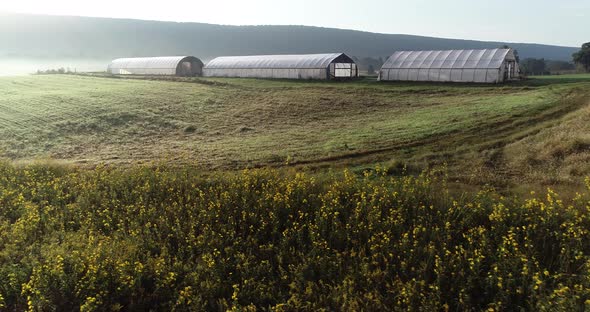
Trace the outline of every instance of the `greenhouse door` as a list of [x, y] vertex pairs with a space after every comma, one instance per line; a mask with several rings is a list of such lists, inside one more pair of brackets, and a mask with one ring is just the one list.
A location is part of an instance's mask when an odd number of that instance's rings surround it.
[[351, 78], [356, 77], [356, 64], [350, 63], [335, 63], [331, 64], [331, 73], [333, 77], [337, 79], [340, 78]]
[[179, 75], [184, 77], [188, 77], [193, 76], [192, 65], [190, 61], [186, 61], [182, 62], [180, 67], [180, 71]]
[[504, 68], [504, 80], [512, 80], [516, 79], [518, 74], [516, 68], [517, 68], [516, 63], [517, 62], [512, 61], [508, 61], [510, 62], [507, 62]]

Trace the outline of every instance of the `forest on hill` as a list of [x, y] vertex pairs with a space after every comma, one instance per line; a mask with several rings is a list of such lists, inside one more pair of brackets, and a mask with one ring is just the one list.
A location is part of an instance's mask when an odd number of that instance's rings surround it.
[[10, 14], [0, 14], [0, 58], [57, 58], [108, 59], [112, 58], [159, 55], [194, 55], [206, 60], [222, 55], [270, 54], [303, 53], [344, 52], [359, 59], [370, 58], [376, 60], [387, 58], [394, 50], [406, 50], [472, 49], [495, 48], [507, 44], [519, 51], [521, 58], [543, 58], [552, 60], [571, 61], [571, 56], [578, 48], [536, 44], [492, 42], [438, 38], [397, 34], [383, 34], [341, 29], [300, 26], [235, 26], [120, 19]]

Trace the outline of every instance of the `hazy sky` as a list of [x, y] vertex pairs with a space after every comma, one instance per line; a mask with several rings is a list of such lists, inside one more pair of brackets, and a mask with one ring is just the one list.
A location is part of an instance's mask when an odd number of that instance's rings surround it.
[[266, 25], [270, 24], [319, 26], [352, 29], [383, 33], [410, 34], [454, 38], [518, 42], [528, 42], [575, 46], [590, 41], [590, 0], [445, 0], [342, 0], [338, 1], [326, 0], [157, 0], [0, 0], [0, 11], [26, 13], [107, 17], [240, 25]]

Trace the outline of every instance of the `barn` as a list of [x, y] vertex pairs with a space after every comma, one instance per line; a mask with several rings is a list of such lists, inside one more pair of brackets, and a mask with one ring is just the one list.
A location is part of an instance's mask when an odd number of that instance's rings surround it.
[[275, 55], [235, 56], [223, 57], [219, 57], [212, 60], [204, 67], [203, 75], [207, 77], [227, 77], [260, 78], [303, 79], [336, 80], [358, 78], [358, 71], [357, 66], [351, 58], [343, 53], [333, 53], [330, 54]]
[[151, 57], [129, 58], [122, 58], [113, 60], [108, 66], [107, 72], [110, 74], [119, 75], [155, 75], [178, 76], [189, 77], [202, 76], [203, 62], [197, 58], [192, 56], [171, 56], [169, 57]]
[[519, 78], [519, 66], [512, 49], [484, 49], [482, 50], [457, 50], [435, 51], [403, 51], [395, 52], [385, 63], [381, 69], [379, 75], [379, 81], [418, 81], [482, 83], [500, 83]]

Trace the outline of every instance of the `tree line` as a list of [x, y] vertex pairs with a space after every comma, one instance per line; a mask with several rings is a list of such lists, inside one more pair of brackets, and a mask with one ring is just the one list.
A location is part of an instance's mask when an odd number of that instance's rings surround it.
[[570, 62], [563, 61], [547, 60], [543, 58], [526, 58], [520, 62], [521, 71], [527, 75], [543, 75], [571, 71], [575, 71], [579, 69], [585, 72], [590, 72], [590, 42], [583, 44], [580, 50], [572, 55], [572, 61]]

